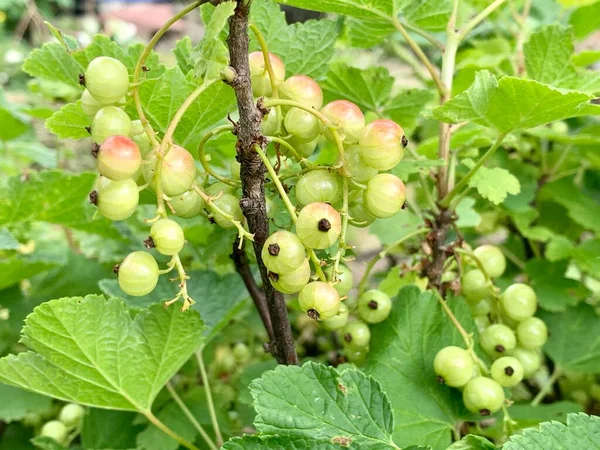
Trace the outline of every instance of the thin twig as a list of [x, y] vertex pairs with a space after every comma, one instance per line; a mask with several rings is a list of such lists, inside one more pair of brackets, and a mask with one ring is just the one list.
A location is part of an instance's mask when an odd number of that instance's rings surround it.
[[203, 359], [202, 348], [200, 351], [196, 352], [196, 356], [200, 371], [204, 389], [206, 394], [207, 404], [208, 406], [212, 424], [215, 432], [217, 443], [220, 447], [223, 443], [223, 439], [218, 422], [216, 415], [216, 411], [214, 405], [210, 384], [207, 373], [205, 365]]

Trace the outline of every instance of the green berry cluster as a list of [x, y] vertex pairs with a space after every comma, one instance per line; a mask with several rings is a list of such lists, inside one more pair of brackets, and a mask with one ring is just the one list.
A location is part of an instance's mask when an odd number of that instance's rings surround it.
[[[83, 418], [85, 414], [85, 410], [81, 405], [70, 403], [65, 405], [61, 408], [57, 417], [44, 423], [39, 430], [39, 436], [52, 439], [62, 446], [66, 446], [79, 434], [82, 424]], [[30, 416], [25, 423], [39, 427], [37, 421], [32, 421]]]
[[[368, 324], [380, 322], [388, 316], [391, 308], [391, 300], [384, 292], [374, 290], [363, 293], [358, 300], [346, 301], [353, 285], [351, 272], [334, 257], [330, 264], [317, 257], [315, 251], [326, 251], [336, 245], [343, 246], [342, 237], [347, 223], [363, 228], [376, 220], [391, 217], [401, 210], [405, 201], [405, 186], [399, 178], [388, 172], [402, 160], [407, 142], [401, 127], [391, 120], [379, 119], [367, 124], [361, 109], [349, 101], [337, 100], [323, 106], [323, 94], [319, 85], [308, 76], [298, 75], [285, 78], [285, 66], [277, 56], [269, 54], [269, 62], [274, 79], [270, 77], [267, 62], [260, 51], [249, 55], [254, 97], [268, 98], [274, 95], [274, 85], [277, 91], [277, 98], [284, 100], [278, 108], [272, 107], [262, 121], [262, 132], [269, 137], [280, 135], [285, 144], [280, 147], [283, 154], [302, 163], [313, 154], [320, 140], [327, 140], [338, 147], [340, 155], [338, 164], [330, 166], [307, 167], [292, 188], [299, 207], [294, 230], [278, 230], [268, 237], [262, 251], [262, 259], [269, 272], [269, 279], [276, 289], [285, 294], [298, 294], [299, 308], [329, 330], [337, 330], [349, 360], [359, 361], [367, 351], [370, 335]], [[312, 274], [310, 259], [319, 261]], [[358, 314], [356, 318], [350, 317], [353, 310]]]
[[440, 381], [452, 387], [463, 388], [463, 400], [466, 407], [473, 412], [488, 415], [501, 408], [505, 399], [503, 388], [511, 388], [518, 384], [525, 378], [530, 378], [540, 369], [542, 362], [541, 348], [547, 340], [548, 332], [545, 323], [534, 315], [537, 309], [537, 299], [532, 287], [522, 283], [512, 284], [500, 294], [493, 284], [492, 279], [502, 276], [506, 268], [506, 260], [500, 249], [491, 245], [482, 245], [467, 256], [462, 268], [461, 291], [470, 307], [480, 334], [480, 343], [483, 350], [494, 360], [488, 374], [483, 374], [480, 366], [474, 360], [474, 353], [457, 347], [447, 347], [439, 351], [434, 361], [434, 369]]

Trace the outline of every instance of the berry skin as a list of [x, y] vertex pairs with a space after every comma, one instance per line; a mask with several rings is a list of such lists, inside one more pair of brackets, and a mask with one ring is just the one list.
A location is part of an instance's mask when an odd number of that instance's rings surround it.
[[363, 130], [359, 139], [359, 144], [363, 160], [370, 166], [380, 171], [390, 170], [398, 164], [402, 159], [404, 155], [403, 141], [404, 135], [403, 129], [393, 121], [385, 119], [378, 119], [367, 125]]
[[110, 104], [118, 102], [127, 93], [129, 86], [129, 77], [127, 69], [123, 63], [116, 59], [109, 57], [102, 56], [96, 58], [90, 62], [85, 72], [85, 84], [91, 95], [99, 102], [103, 104]]
[[[310, 77], [303, 75], [294, 75], [283, 82], [279, 87], [279, 93], [281, 98], [284, 99], [296, 101], [306, 106], [319, 110], [321, 109], [323, 102], [323, 94], [319, 85]], [[283, 111], [287, 111], [291, 108], [288, 106], [282, 106]]]
[[490, 299], [486, 298], [481, 300], [475, 304], [469, 304], [473, 316], [487, 316], [492, 310], [492, 303]]
[[463, 391], [463, 402], [468, 410], [474, 413], [477, 413], [483, 416], [487, 416], [499, 410], [504, 403], [505, 397], [503, 389], [498, 382], [490, 378], [480, 376], [472, 379], [468, 382]]
[[229, 185], [221, 182], [216, 182], [208, 187], [205, 192], [208, 195], [212, 197], [217, 197], [225, 193], [231, 194], [233, 195], [236, 191], [235, 187]]
[[[243, 220], [243, 215], [239, 205], [239, 201], [233, 194], [225, 193], [216, 199], [212, 203], [225, 213], [231, 215], [234, 220], [241, 221]], [[235, 226], [232, 222], [218, 213], [213, 213], [212, 216], [213, 220], [222, 228], [231, 228]]]
[[269, 271], [278, 274], [280, 277], [291, 273], [298, 269], [306, 260], [306, 253], [305, 248], [297, 235], [288, 231], [277, 231], [267, 238], [263, 247], [261, 254], [263, 262]]
[[[353, 103], [346, 100], [336, 100], [324, 106], [321, 111], [337, 128], [338, 133], [345, 144], [352, 144], [357, 143], [365, 126], [365, 118], [361, 110]], [[322, 124], [323, 132], [324, 136], [331, 142], [335, 144], [333, 136], [324, 124]]]
[[342, 185], [340, 177], [335, 173], [325, 170], [313, 170], [301, 176], [297, 183], [295, 188], [296, 198], [300, 204], [305, 205], [316, 202], [330, 203], [334, 203], [341, 199], [342, 195]]
[[131, 120], [127, 114], [122, 110], [114, 106], [105, 106], [96, 113], [92, 122], [91, 129], [92, 138], [95, 143], [102, 144], [108, 137], [117, 135], [124, 136], [129, 136], [131, 129]]
[[514, 387], [523, 380], [524, 370], [519, 360], [514, 357], [506, 356], [498, 359], [491, 365], [491, 377], [503, 387]]
[[303, 143], [311, 142], [317, 138], [321, 131], [318, 119], [312, 114], [304, 110], [296, 108], [292, 108], [285, 114], [284, 125], [288, 133], [294, 137], [296, 141]]
[[143, 251], [136, 251], [129, 254], [119, 266], [118, 273], [118, 282], [122, 291], [131, 296], [143, 296], [148, 294], [153, 291], [157, 284], [159, 275], [159, 270], [157, 262], [151, 254]]
[[48, 422], [43, 425], [40, 432], [40, 436], [44, 437], [48, 437], [60, 444], [65, 444], [68, 437], [68, 430], [66, 426], [61, 421], [53, 420]]
[[449, 346], [440, 350], [435, 357], [433, 366], [439, 381], [451, 387], [461, 387], [467, 384], [473, 375], [474, 364], [471, 355], [465, 350], [459, 347], [453, 346]]
[[109, 219], [115, 221], [124, 220], [130, 217], [135, 211], [139, 202], [139, 192], [138, 187], [134, 180], [130, 179], [119, 181], [113, 181], [103, 177], [100, 181], [97, 191], [97, 207], [100, 214]]
[[[309, 142], [303, 143], [299, 141], [292, 136], [286, 140], [296, 151], [301, 157], [307, 158], [312, 155], [317, 147], [318, 139]], [[292, 154], [286, 147], [282, 146], [280, 148], [281, 153], [291, 158]]]
[[85, 409], [81, 406], [74, 403], [70, 403], [63, 406], [59, 414], [59, 419], [62, 423], [68, 427], [73, 427], [80, 424], [85, 414]]
[[[338, 267], [337, 282], [333, 285], [336, 290], [341, 297], [348, 295], [353, 285], [353, 276], [351, 271], [344, 265], [340, 264]], [[329, 280], [333, 281], [333, 265], [331, 265], [325, 271]]]
[[339, 213], [332, 207], [325, 203], [316, 202], [305, 206], [300, 212], [296, 224], [296, 232], [303, 244], [307, 247], [315, 249], [324, 249], [329, 247], [335, 243], [341, 232], [341, 218]]
[[518, 325], [516, 332], [518, 341], [520, 346], [526, 349], [534, 349], [541, 348], [547, 340], [548, 336], [548, 331], [545, 323], [540, 319], [536, 317], [532, 317], [525, 320]]
[[263, 117], [260, 127], [261, 129], [261, 133], [266, 136], [271, 136], [276, 133], [278, 124], [277, 111], [275, 108], [271, 108], [268, 114]]
[[328, 283], [318, 281], [314, 281], [306, 285], [300, 292], [298, 299], [299, 304], [301, 309], [308, 314], [309, 317], [315, 320], [325, 320], [330, 319], [338, 313], [341, 303], [337, 291]]
[[237, 363], [235, 356], [231, 348], [227, 345], [220, 345], [215, 349], [214, 362], [217, 371], [221, 374], [225, 373], [229, 373], [235, 370]]
[[517, 283], [508, 287], [501, 296], [500, 303], [505, 314], [510, 318], [516, 321], [520, 322], [533, 316], [537, 308], [537, 300], [536, 295], [532, 288], [525, 284]]
[[535, 374], [540, 368], [542, 364], [542, 357], [541, 353], [537, 350], [530, 350], [518, 347], [512, 352], [512, 356], [519, 360], [523, 368], [524, 378], [529, 378]]
[[145, 130], [140, 120], [135, 120], [131, 122], [131, 127], [130, 136], [132, 140], [136, 143], [140, 151], [142, 158], [146, 157], [150, 153], [152, 149], [152, 143]]
[[499, 248], [492, 245], [483, 245], [478, 247], [473, 251], [474, 255], [478, 258], [486, 272], [491, 278], [496, 278], [501, 276], [504, 272], [506, 268], [506, 260], [503, 254]]
[[88, 116], [92, 117], [102, 108], [107, 105], [102, 104], [91, 95], [88, 89], [85, 89], [82, 94], [80, 101], [83, 112]]
[[287, 294], [293, 294], [302, 290], [310, 280], [310, 273], [311, 275], [310, 264], [306, 258], [303, 263], [295, 270], [285, 275], [280, 275], [273, 272], [269, 272], [269, 278], [272, 285], [280, 292]]
[[379, 290], [370, 290], [365, 292], [360, 296], [358, 304], [358, 312], [363, 320], [368, 323], [373, 324], [381, 322], [388, 317], [392, 307], [392, 302], [389, 296], [385, 293]]
[[360, 147], [356, 145], [348, 147], [345, 151], [345, 168], [351, 175], [353, 179], [360, 183], [365, 183], [367, 182], [378, 174], [377, 169], [368, 166], [364, 161], [361, 155]]
[[344, 346], [356, 350], [363, 349], [367, 347], [370, 341], [371, 335], [368, 325], [363, 322], [357, 321], [349, 323], [341, 330], [342, 342]]
[[163, 255], [172, 256], [178, 254], [183, 248], [185, 241], [183, 230], [177, 222], [169, 219], [160, 219], [152, 225], [150, 232], [150, 236], [157, 251]]
[[198, 216], [204, 209], [206, 205], [204, 201], [197, 192], [193, 190], [189, 190], [180, 195], [173, 198], [170, 203], [178, 217], [185, 218], [192, 218]]
[[[257, 97], [272, 96], [272, 89], [268, 72], [265, 63], [264, 55], [260, 51], [249, 53], [249, 62], [250, 66], [251, 82], [254, 96]], [[279, 57], [269, 52], [269, 57], [275, 78], [275, 82], [278, 86], [285, 78], [286, 70], [284, 64]]]
[[490, 293], [490, 288], [484, 274], [478, 269], [473, 269], [464, 274], [461, 280], [461, 291], [468, 302], [474, 304], [488, 297]]
[[97, 156], [97, 168], [100, 174], [112, 180], [120, 181], [129, 178], [133, 178], [139, 170], [141, 161], [141, 153], [134, 141], [127, 137], [118, 135], [109, 137], [103, 142], [99, 149]]
[[234, 158], [230, 163], [230, 172], [233, 180], [240, 180], [241, 164], [237, 161]]
[[516, 338], [514, 333], [508, 326], [501, 324], [493, 324], [483, 331], [480, 336], [481, 346], [490, 356], [500, 356], [511, 352], [516, 346]]
[[275, 216], [277, 212], [277, 205], [271, 198], [267, 197], [266, 200], [266, 209], [267, 217], [272, 220]]
[[344, 355], [349, 362], [354, 364], [357, 366], [361, 366], [365, 361], [366, 356], [369, 350], [368, 348], [355, 349], [349, 348], [345, 348]]
[[337, 314], [330, 318], [322, 321], [322, 325], [323, 325], [325, 329], [333, 331], [340, 329], [346, 325], [348, 321], [349, 317], [349, 312], [347, 307], [344, 302], [341, 302], [339, 309]]
[[349, 214], [350, 216], [349, 223], [355, 227], [360, 228], [364, 228], [368, 226], [373, 223], [377, 219], [365, 208], [364, 201], [364, 197], [365, 196], [361, 195], [350, 202], [349, 207]]
[[242, 342], [238, 342], [233, 346], [232, 352], [234, 357], [238, 363], [245, 363], [249, 361], [252, 355], [250, 349], [246, 344]]
[[378, 218], [388, 218], [393, 216], [399, 212], [404, 204], [405, 200], [405, 185], [399, 178], [394, 175], [387, 173], [375, 175], [367, 184], [367, 188], [364, 193], [364, 205], [372, 215]]
[[[174, 144], [161, 160], [162, 167], [161, 170], [161, 185], [164, 194], [168, 196], [174, 196], [182, 194], [190, 189], [195, 181], [196, 173], [196, 168], [194, 158], [185, 148], [175, 145]], [[155, 164], [149, 164], [143, 167], [143, 173], [145, 181], [150, 181], [150, 187], [156, 191], [156, 181], [154, 178], [155, 168]], [[156, 160], [156, 164], [159, 164], [156, 153], [153, 153], [148, 156], [148, 160]]]

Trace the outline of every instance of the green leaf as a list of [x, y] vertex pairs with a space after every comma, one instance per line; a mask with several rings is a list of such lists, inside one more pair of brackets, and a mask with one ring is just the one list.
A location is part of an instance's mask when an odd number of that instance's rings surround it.
[[394, 31], [393, 25], [389, 23], [367, 20], [363, 20], [353, 17], [346, 17], [344, 20], [343, 37], [349, 44], [352, 47], [364, 48], [368, 49], [374, 47], [384, 41], [386, 37]]
[[19, 254], [6, 257], [0, 259], [0, 290], [18, 283], [22, 280], [31, 277], [55, 267], [59, 266], [65, 262], [61, 255], [48, 254], [45, 252], [36, 252], [29, 255], [21, 255]]
[[557, 422], [545, 422], [540, 425], [539, 429], [525, 429], [522, 434], [514, 434], [503, 447], [503, 450], [537, 450], [566, 449], [573, 450], [577, 449], [596, 450], [600, 449], [600, 417], [596, 416], [589, 416], [583, 413], [571, 414], [567, 417], [567, 425]]
[[[383, 107], [383, 115], [393, 120], [402, 126], [405, 131], [410, 131], [414, 129], [421, 113], [427, 104], [435, 98], [434, 92], [430, 90], [424, 90], [412, 89], [401, 93], [387, 102]], [[403, 160], [402, 164], [406, 163]]]
[[58, 81], [79, 89], [83, 89], [79, 83], [79, 75], [84, 73], [84, 69], [67, 51], [61, 44], [54, 42], [50, 42], [32, 51], [24, 62], [22, 67], [23, 71], [33, 77], [39, 78], [52, 81]]
[[581, 302], [577, 307], [572, 307], [563, 312], [557, 313], [542, 312], [541, 317], [547, 324], [549, 331], [549, 338], [544, 348], [545, 352], [549, 355], [558, 367], [565, 371], [584, 373], [582, 372], [596, 373], [600, 372], [600, 337], [597, 332], [600, 322], [600, 318], [596, 313], [593, 307]]
[[513, 420], [517, 421], [520, 427], [525, 428], [534, 426], [546, 421], [559, 421], [565, 423], [567, 419], [568, 414], [582, 412], [582, 406], [578, 403], [567, 401], [559, 401], [551, 404], [542, 404], [535, 406], [528, 404], [513, 404], [510, 408], [510, 415]]
[[96, 34], [90, 44], [83, 49], [75, 51], [72, 54], [75, 60], [79, 63], [81, 67], [86, 68], [92, 60], [100, 56], [107, 56], [118, 60], [128, 66], [128, 71], [131, 72], [133, 68], [128, 56], [123, 47], [106, 35]]
[[28, 122], [25, 116], [6, 100], [4, 94], [0, 90], [0, 140], [5, 141], [9, 141], [25, 133], [29, 128]]
[[158, 304], [140, 312], [132, 319], [121, 300], [115, 298], [107, 299], [101, 296], [89, 295], [84, 298], [74, 297], [55, 300], [40, 305], [27, 318], [21, 341], [33, 350], [0, 359], [0, 381], [29, 390], [64, 400], [103, 408], [144, 411], [149, 410], [155, 397], [165, 384], [199, 346], [202, 342], [202, 321], [195, 311], [182, 312], [176, 308], [166, 308]]
[[331, 65], [326, 79], [321, 84], [326, 102], [338, 99], [345, 99], [354, 103], [364, 111], [374, 111], [378, 110], [386, 104], [389, 98], [394, 80], [390, 75], [388, 69], [381, 67], [371, 67], [365, 70], [351, 67], [345, 64], [336, 62]]
[[596, 63], [596, 62], [600, 61], [600, 50], [584, 50], [572, 56], [571, 60], [574, 65], [578, 67], [586, 67]]
[[573, 27], [575, 35], [578, 39], [582, 39], [600, 27], [600, 2], [595, 2], [593, 4], [579, 8], [572, 13], [569, 19], [569, 22]]
[[[201, 315], [205, 323], [205, 334], [209, 340], [227, 324], [243, 305], [242, 301], [249, 296], [238, 274], [230, 274], [221, 276], [212, 271], [188, 271], [190, 278], [187, 283], [188, 293], [197, 303], [193, 306]], [[176, 283], [170, 283], [166, 277], [161, 277], [157, 286], [151, 293], [143, 297], [135, 297], [129, 296], [121, 291], [115, 278], [100, 280], [99, 284], [102, 291], [107, 295], [123, 298], [129, 306], [139, 308], [174, 298], [178, 290]]]
[[135, 424], [138, 414], [127, 411], [115, 411], [91, 408], [84, 417], [81, 433], [82, 446], [86, 449], [103, 450], [126, 450], [136, 448], [136, 436], [144, 427]]
[[572, 64], [570, 60], [574, 52], [574, 48], [572, 40], [572, 29], [558, 25], [550, 25], [534, 33], [524, 47], [524, 53], [527, 72], [530, 77], [542, 83], [553, 85], [558, 87], [594, 93], [600, 90], [600, 77], [596, 72], [584, 71], [578, 72]]
[[67, 448], [57, 442], [53, 439], [48, 437], [41, 436], [37, 436], [31, 439], [31, 443], [37, 448], [43, 450], [67, 450]]
[[47, 129], [61, 139], [82, 139], [90, 137], [90, 132], [85, 128], [91, 126], [91, 118], [84, 113], [82, 109], [79, 101], [76, 103], [68, 103], [46, 120], [45, 125]]
[[43, 396], [14, 387], [2, 384], [0, 384], [0, 398], [2, 398], [0, 405], [0, 420], [9, 423], [16, 420], [20, 420], [29, 413], [36, 413], [50, 409], [51, 405], [51, 398]]
[[535, 127], [547, 123], [567, 118], [581, 115], [583, 107], [587, 106], [592, 96], [579, 92], [559, 90], [535, 81], [505, 76], [498, 81], [494, 75], [487, 71], [479, 71], [474, 82], [467, 90], [453, 98], [441, 106], [434, 109], [433, 114], [440, 121], [451, 123], [470, 121], [483, 125], [496, 128], [502, 133], [506, 133], [519, 129]]
[[568, 210], [569, 217], [584, 228], [600, 234], [600, 202], [584, 193], [570, 178], [563, 178], [563, 179], [550, 183], [544, 185], [539, 192], [539, 199], [551, 201], [558, 203]]
[[[489, 168], [482, 166], [469, 181], [469, 186], [476, 189], [482, 197], [497, 205], [501, 204], [506, 198], [508, 194], [515, 195], [520, 194], [520, 184], [517, 178], [507, 170], [502, 168]], [[471, 160], [464, 160], [463, 162], [467, 167], [471, 168], [476, 164]]]
[[536, 293], [540, 305], [545, 309], [549, 311], [564, 311], [567, 307], [576, 305], [580, 299], [584, 298], [588, 292], [586, 288], [578, 281], [566, 278], [565, 275], [567, 268], [567, 261], [558, 262], [552, 263], [546, 260], [540, 259], [532, 259], [527, 262], [525, 270], [529, 278], [529, 283]]
[[19, 243], [7, 228], [0, 228], [0, 250], [15, 250], [19, 248]]
[[92, 173], [71, 174], [60, 171], [48, 171], [39, 173], [31, 173], [26, 180], [22, 180], [20, 176], [7, 178], [0, 180], [0, 225], [10, 225], [36, 221], [41, 221], [58, 224], [117, 239], [122, 239], [121, 235], [110, 221], [102, 217], [92, 222], [91, 218], [94, 213], [95, 208], [89, 204], [88, 195], [93, 188], [97, 175]]
[[383, 0], [278, 0], [278, 2], [283, 4], [316, 11], [327, 12], [357, 17], [361, 19], [378, 20], [385, 20], [394, 16], [397, 12], [397, 1]]
[[586, 240], [572, 251], [573, 258], [577, 263], [581, 270], [591, 275], [596, 278], [600, 279], [600, 238]]
[[260, 433], [293, 438], [308, 438], [316, 441], [349, 445], [363, 449], [376, 449], [397, 448], [390, 437], [393, 427], [393, 417], [388, 400], [377, 381], [356, 369], [347, 369], [340, 372], [331, 367], [309, 362], [300, 367], [294, 366], [279, 366], [275, 370], [267, 372], [252, 383], [250, 389], [255, 400], [254, 404], [257, 414], [255, 425]]
[[459, 441], [452, 444], [447, 450], [495, 450], [496, 446], [491, 442], [485, 438], [480, 436], [472, 435], [467, 435]]
[[479, 213], [475, 210], [475, 199], [470, 197], [465, 197], [461, 201], [456, 208], [456, 212], [458, 216], [458, 221], [457, 219], [456, 225], [461, 228], [476, 227], [481, 223], [481, 217]]
[[416, 173], [427, 174], [431, 170], [444, 165], [446, 163], [441, 159], [436, 159], [432, 160], [428, 159], [412, 159], [404, 158], [399, 165], [392, 169], [393, 173], [405, 182], [407, 182], [410, 175]]
[[[392, 311], [388, 319], [373, 329], [365, 372], [375, 377], [381, 384], [391, 401], [396, 423], [393, 438], [402, 447], [426, 442], [435, 450], [444, 450], [451, 444], [452, 430], [458, 421], [472, 417], [463, 407], [460, 391], [438, 384], [433, 368], [433, 359], [440, 349], [449, 345], [465, 346], [462, 338], [431, 292], [421, 292], [416, 286], [404, 287], [395, 299]], [[473, 332], [474, 326], [470, 311], [465, 302], [458, 298], [448, 302], [458, 320], [468, 332]]]
[[418, 27], [430, 30], [444, 30], [447, 25], [449, 19], [452, 11], [452, 0], [399, 0], [399, 8], [402, 14], [407, 21]]
[[[285, 63], [288, 76], [295, 74], [303, 74], [316, 78], [323, 76], [327, 71], [331, 59], [334, 53], [334, 47], [338, 34], [338, 28], [335, 22], [331, 20], [310, 20], [303, 23], [295, 23], [288, 26], [283, 12], [275, 2], [269, 0], [253, 1], [250, 20], [258, 28], [268, 44], [269, 51], [280, 57]], [[250, 50], [260, 50], [260, 46], [255, 36], [251, 34]]]
[[192, 56], [195, 61], [194, 67], [196, 76], [205, 80], [209, 80], [220, 79], [221, 71], [229, 64], [229, 52], [227, 47], [221, 38], [220, 34], [227, 24], [229, 18], [233, 15], [237, 3], [233, 1], [228, 1], [217, 4], [212, 13], [209, 23], [206, 24], [205, 31], [203, 38], [196, 49], [192, 52]]
[[369, 227], [369, 231], [373, 234], [377, 236], [384, 245], [389, 245], [409, 234], [415, 231], [423, 225], [423, 221], [419, 217], [412, 213], [405, 210], [388, 219], [377, 220]]
[[308, 437], [304, 438], [300, 437], [293, 438], [289, 437], [273, 437], [261, 438], [257, 436], [249, 435], [244, 435], [246, 436], [233, 438], [224, 444], [222, 450], [337, 450], [341, 446], [330, 443], [317, 441]]
[[[213, 126], [226, 117], [227, 113], [234, 109], [235, 99], [233, 90], [223, 82], [218, 81], [209, 85], [190, 106], [180, 121], [174, 136], [175, 142], [180, 145], [195, 153], [204, 131]], [[167, 129], [177, 110], [186, 99], [198, 86], [187, 80], [179, 66], [168, 70], [158, 78], [144, 82], [139, 88], [140, 95], [146, 116], [156, 131], [163, 132]], [[131, 113], [134, 113], [133, 109], [129, 109]]]
[[186, 74], [193, 70], [192, 57], [192, 51], [193, 49], [192, 42], [189, 36], [186, 36], [182, 39], [177, 41], [174, 49], [172, 50], [176, 58], [178, 66], [184, 74]]
[[549, 261], [554, 262], [564, 259], [569, 258], [574, 247], [573, 242], [564, 236], [558, 235], [552, 238], [548, 243], [546, 247], [545, 254], [546, 257]]
[[[194, 442], [197, 432], [191, 422], [187, 418], [183, 420], [181, 408], [175, 402], [170, 402], [156, 414], [158, 419], [180, 436], [190, 442]], [[137, 448], [142, 448], [145, 450], [177, 450], [179, 447], [179, 443], [152, 424], [149, 424], [144, 431], [138, 434], [136, 441], [137, 443]]]

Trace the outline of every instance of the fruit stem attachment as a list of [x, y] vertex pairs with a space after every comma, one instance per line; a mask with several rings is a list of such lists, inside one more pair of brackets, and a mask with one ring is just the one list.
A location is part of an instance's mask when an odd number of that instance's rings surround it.
[[[281, 182], [268, 158], [259, 145], [255, 145], [255, 150], [259, 155], [279, 193], [293, 222], [296, 223], [298, 217], [297, 216], [296, 209], [289, 198]], [[306, 248], [315, 268], [316, 273], [321, 281], [326, 281], [326, 277], [322, 269], [320, 261], [313, 249]]]
[[189, 450], [201, 450], [193, 444], [189, 442], [174, 431], [157, 418], [152, 412], [148, 410], [149, 411], [143, 411], [144, 416], [154, 425], [170, 437]]
[[483, 10], [472, 19], [469, 21], [458, 31], [457, 36], [460, 42], [478, 25], [503, 4], [507, 0], [496, 0], [490, 4]]
[[429, 231], [427, 228], [419, 228], [413, 232], [406, 235], [389, 245], [383, 249], [371, 259], [367, 265], [364, 273], [358, 286], [358, 295], [360, 296], [366, 289], [369, 277], [372, 270], [378, 261], [386, 257], [389, 252], [409, 239]]
[[215, 436], [217, 443], [219, 447], [223, 445], [223, 439], [222, 435], [217, 418], [211, 390], [210, 383], [203, 358], [203, 353], [204, 347], [201, 347], [197, 353], [196, 351], [196, 356], [199, 368], [201, 375], [203, 385], [205, 390], [207, 403], [211, 419], [211, 422], [215, 432]]
[[140, 55], [134, 70], [132, 82], [132, 93], [138, 116], [150, 140], [156, 145], [158, 144], [156, 134], [149, 124], [142, 107], [139, 91], [140, 74], [146, 60], [157, 43], [170, 27], [187, 14], [210, 0], [196, 0], [173, 16], [156, 32]]
[[543, 386], [533, 400], [531, 401], [530, 406], [538, 406], [545, 397], [549, 394], [552, 389], [554, 385], [558, 380], [562, 374], [562, 372], [559, 367], [555, 367], [554, 371], [550, 377]]
[[339, 267], [341, 259], [344, 257], [347, 247], [346, 240], [346, 236], [349, 219], [349, 200], [348, 198], [349, 194], [348, 177], [342, 175], [343, 185], [343, 194], [342, 207], [340, 214], [342, 218], [341, 231], [338, 244], [338, 250], [335, 257], [331, 277], [331, 283], [335, 283], [338, 278]]
[[469, 171], [440, 202], [440, 206], [444, 208], [448, 207], [455, 196], [468, 184], [470, 180], [475, 174], [494, 154], [501, 144], [506, 134], [500, 134], [494, 143]]
[[265, 136], [270, 140], [279, 144], [287, 148], [298, 160], [300, 164], [310, 168], [314, 166], [311, 162], [299, 154], [297, 150], [293, 146], [283, 139], [275, 136]]
[[183, 299], [183, 305], [180, 311], [185, 311], [189, 309], [195, 302], [188, 294], [187, 287], [187, 281], [189, 278], [186, 273], [178, 253], [172, 257], [171, 264], [177, 269], [180, 285], [179, 283], [180, 290], [177, 294], [174, 299], [165, 302], [165, 306], [169, 306], [177, 301], [181, 298]]
[[217, 206], [214, 202], [214, 198], [210, 196], [203, 192], [196, 183], [192, 188], [199, 194], [206, 203], [209, 208], [216, 214], [218, 214], [224, 218], [232, 223], [238, 230], [238, 235], [240, 242], [240, 249], [244, 238], [253, 241], [254, 239], [254, 235], [245, 230], [243, 226], [240, 221], [236, 220], [233, 216], [225, 212]]
[[217, 127], [205, 134], [199, 144], [198, 149], [198, 156], [201, 163], [207, 175], [209, 175], [221, 182], [227, 184], [236, 188], [240, 188], [240, 183], [230, 179], [222, 176], [217, 173], [211, 168], [207, 158], [206, 157], [204, 150], [207, 143], [211, 138], [219, 134], [229, 131], [233, 130], [233, 125], [223, 125], [218, 127]]
[[166, 385], [167, 390], [171, 396], [183, 412], [190, 422], [202, 437], [205, 441], [208, 446], [211, 450], [218, 450], [220, 444], [215, 444], [210, 437], [204, 428], [200, 424], [186, 405], [173, 387], [169, 381]]

